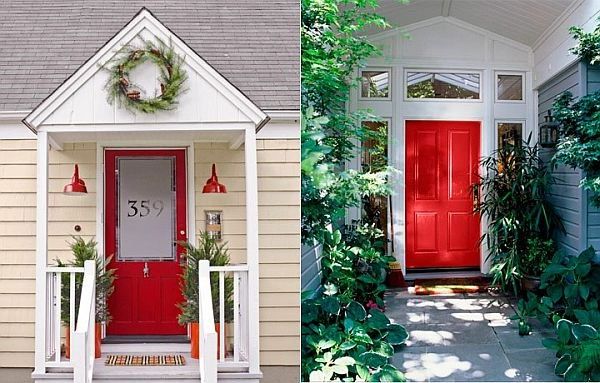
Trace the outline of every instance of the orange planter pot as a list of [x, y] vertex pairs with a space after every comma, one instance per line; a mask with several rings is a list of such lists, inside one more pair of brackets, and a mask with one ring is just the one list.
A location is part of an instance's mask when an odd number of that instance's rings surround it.
[[[200, 344], [199, 331], [199, 323], [195, 322], [190, 324], [191, 326], [191, 357], [195, 359], [199, 359], [199, 348]], [[220, 323], [215, 324], [215, 328], [217, 335], [217, 358], [220, 353]], [[225, 351], [226, 353], [226, 348]]]
[[[95, 358], [101, 358], [101, 331], [102, 327], [101, 323], [95, 323]], [[68, 325], [66, 329], [65, 344], [65, 357], [70, 360], [70, 333]]]

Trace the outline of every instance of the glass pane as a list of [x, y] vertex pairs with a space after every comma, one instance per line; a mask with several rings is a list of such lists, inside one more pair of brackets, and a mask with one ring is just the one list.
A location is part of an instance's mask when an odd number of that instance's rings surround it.
[[117, 259], [122, 261], [145, 260], [171, 260], [175, 258], [174, 236], [175, 232], [174, 224], [176, 215], [174, 198], [174, 158], [163, 157], [157, 158], [131, 157], [122, 157], [117, 160], [118, 175], [117, 190], [117, 214], [118, 218]]
[[[383, 171], [388, 164], [388, 121], [365, 121], [362, 126], [367, 128], [368, 133], [362, 143], [362, 148], [361, 163], [364, 170], [369, 170], [373, 172]], [[376, 228], [382, 230], [384, 234], [384, 239], [388, 239], [388, 196], [368, 196], [363, 198], [363, 208], [362, 217], [364, 222], [370, 223], [374, 223]], [[386, 246], [382, 250], [386, 251]]]
[[523, 100], [522, 88], [522, 84], [523, 78], [521, 75], [498, 75], [497, 92], [498, 96], [498, 100]]
[[389, 72], [385, 71], [362, 71], [361, 90], [361, 96], [367, 98], [389, 98]]
[[507, 145], [521, 145], [522, 141], [522, 133], [523, 123], [498, 123], [498, 149], [499, 149]]
[[480, 99], [480, 75], [476, 73], [443, 73], [421, 72], [407, 72], [407, 98], [418, 99]]

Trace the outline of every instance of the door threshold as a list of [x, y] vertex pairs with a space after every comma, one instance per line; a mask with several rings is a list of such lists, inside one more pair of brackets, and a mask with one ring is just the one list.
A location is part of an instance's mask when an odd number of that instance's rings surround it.
[[123, 335], [119, 336], [115, 335], [110, 335], [105, 337], [102, 341], [103, 344], [127, 344], [150, 343], [189, 343], [190, 341], [186, 335]]
[[406, 281], [413, 281], [417, 279], [430, 279], [453, 278], [463, 278], [482, 277], [486, 276], [481, 271], [477, 270], [439, 270], [423, 271], [413, 271], [407, 270], [405, 278]]

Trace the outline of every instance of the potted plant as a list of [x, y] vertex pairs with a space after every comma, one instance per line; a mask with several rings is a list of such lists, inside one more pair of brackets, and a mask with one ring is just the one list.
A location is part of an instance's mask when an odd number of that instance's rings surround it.
[[521, 287], [524, 292], [528, 291], [535, 292], [539, 289], [541, 283], [540, 281], [540, 277], [544, 270], [551, 262], [552, 257], [556, 250], [554, 242], [552, 239], [545, 239], [538, 237], [527, 238], [526, 250], [520, 258], [519, 266], [521, 277], [520, 283]]
[[[95, 331], [95, 358], [100, 358], [101, 354], [101, 323], [110, 321], [110, 316], [107, 305], [108, 298], [114, 290], [115, 270], [106, 270], [104, 266], [110, 262], [111, 257], [105, 259], [99, 255], [96, 248], [97, 243], [93, 238], [86, 242], [81, 236], [75, 236], [70, 244], [70, 247], [74, 257], [71, 261], [64, 263], [60, 259], [56, 259], [58, 267], [83, 267], [86, 260], [93, 260], [96, 264]], [[62, 280], [61, 301], [61, 321], [66, 328], [65, 351], [65, 356], [70, 359], [70, 280], [68, 272], [61, 275]], [[78, 313], [83, 281], [83, 273], [77, 273], [75, 276], [75, 296], [77, 297], [75, 303], [75, 320], [76, 322]]]
[[[179, 306], [181, 313], [178, 318], [181, 325], [189, 324], [191, 328], [191, 358], [199, 358], [199, 321], [198, 261], [203, 260], [208, 260], [211, 266], [224, 266], [230, 263], [230, 259], [226, 243], [220, 245], [209, 233], [200, 232], [197, 247], [187, 242], [181, 243], [185, 250], [186, 263], [183, 268], [180, 285], [184, 301]], [[220, 328], [220, 312], [221, 308], [219, 302], [219, 273], [211, 273], [210, 278], [215, 327], [218, 334], [217, 353], [219, 354], [220, 346], [220, 332], [226, 330]], [[233, 316], [233, 278], [226, 276], [224, 282], [224, 300], [225, 304], [224, 313], [225, 322], [231, 323]]]

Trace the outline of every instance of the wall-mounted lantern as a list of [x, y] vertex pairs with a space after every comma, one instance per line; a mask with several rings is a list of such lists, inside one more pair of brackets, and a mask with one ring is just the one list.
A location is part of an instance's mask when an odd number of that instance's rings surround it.
[[226, 188], [224, 185], [219, 183], [216, 171], [216, 165], [212, 163], [212, 174], [211, 178], [208, 179], [204, 187], [203, 188], [203, 193], [227, 193]]
[[74, 173], [71, 181], [72, 182], [64, 186], [63, 193], [69, 195], [78, 195], [87, 194], [87, 190], [84, 180], [79, 177], [79, 173], [78, 164], [75, 165]]
[[222, 239], [222, 211], [205, 211], [205, 221], [206, 223], [205, 230], [208, 235], [214, 239], [218, 241]]
[[551, 114], [551, 110], [548, 110], [548, 114], [544, 117], [544, 121], [539, 126], [539, 142], [540, 146], [547, 148], [551, 148], [556, 146], [558, 142], [559, 134], [559, 128], [560, 124], [556, 121], [553, 120], [553, 116]]

